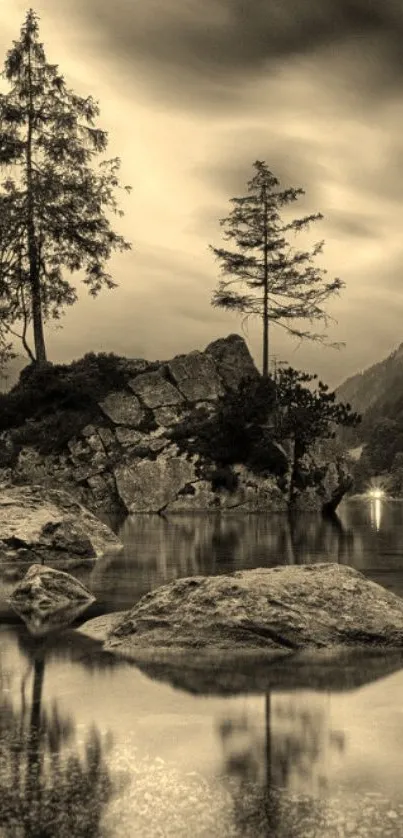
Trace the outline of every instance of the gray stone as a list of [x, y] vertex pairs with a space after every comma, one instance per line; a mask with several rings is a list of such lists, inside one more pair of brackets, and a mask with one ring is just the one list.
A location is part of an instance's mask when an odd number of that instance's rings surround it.
[[99, 427], [97, 430], [99, 436], [102, 442], [105, 449], [109, 449], [113, 445], [115, 441], [115, 437], [111, 429], [106, 427]]
[[15, 589], [9, 601], [15, 612], [23, 619], [31, 633], [36, 636], [43, 636], [52, 631], [66, 627], [90, 606], [95, 601], [95, 597], [76, 579], [69, 574], [43, 565], [34, 564], [29, 569], [25, 576]]
[[85, 436], [85, 440], [91, 452], [99, 454], [105, 454], [105, 448], [101, 439], [100, 435], [94, 430], [93, 434]]
[[365, 577], [353, 568], [336, 564], [313, 564], [241, 571], [225, 576], [185, 578], [152, 591], [142, 598], [111, 631], [105, 645], [106, 649], [140, 660], [163, 661], [191, 655], [199, 666], [214, 661], [236, 659], [249, 654], [269, 657], [309, 650], [348, 648], [403, 648], [403, 600]]
[[157, 423], [164, 428], [173, 426], [184, 420], [189, 415], [190, 411], [184, 409], [179, 406], [164, 406], [153, 410], [154, 417]]
[[176, 357], [168, 363], [169, 370], [176, 383], [178, 388], [188, 401], [193, 402], [208, 400], [215, 400], [225, 392], [222, 382], [217, 372], [213, 358], [209, 355], [198, 351], [194, 351], [186, 355]]
[[131, 428], [123, 427], [116, 427], [116, 438], [120, 444], [124, 447], [129, 447], [140, 444], [144, 437], [144, 434], [137, 430]]
[[68, 442], [68, 449], [69, 449], [72, 461], [76, 464], [82, 464], [83, 461], [87, 461], [91, 456], [91, 451], [87, 445], [87, 441], [82, 439], [78, 440], [75, 438]]
[[91, 492], [93, 502], [95, 502], [95, 508], [97, 509], [101, 507], [106, 510], [116, 511], [115, 510], [116, 487], [113, 475], [107, 472], [89, 476], [87, 482]]
[[205, 479], [192, 481], [193, 493], [180, 494], [168, 504], [165, 510], [165, 514], [190, 511], [199, 512], [219, 511], [226, 514], [239, 512], [246, 513], [264, 512], [268, 510], [278, 512], [287, 511], [287, 500], [278, 486], [275, 478], [256, 475], [245, 467], [237, 464], [233, 469], [239, 480], [239, 486], [233, 491], [223, 488], [213, 491], [211, 480]]
[[81, 482], [89, 477], [103, 472], [108, 466], [108, 456], [102, 447], [102, 450], [91, 453], [81, 459], [74, 458], [75, 467], [73, 473], [74, 479]]
[[308, 476], [313, 472], [315, 473], [315, 483], [304, 490], [295, 492], [292, 501], [293, 507], [299, 511], [312, 510], [322, 510], [330, 513], [334, 512], [345, 494], [351, 489], [353, 482], [350, 470], [350, 466], [344, 456], [332, 454], [325, 443], [317, 442], [305, 456], [300, 460], [300, 470]]
[[155, 372], [144, 373], [129, 381], [129, 386], [134, 393], [138, 396], [144, 404], [151, 408], [155, 408], [179, 404], [183, 401], [183, 397], [175, 387], [164, 377], [160, 371], [153, 371]]
[[135, 457], [137, 449], [147, 450], [151, 452], [159, 452], [168, 445], [169, 441], [159, 430], [148, 433], [143, 433], [127, 428], [117, 428], [116, 437], [123, 448], [128, 449]]
[[138, 399], [135, 395], [131, 395], [122, 391], [117, 391], [109, 394], [99, 405], [102, 411], [111, 419], [114, 424], [137, 428], [143, 420], [145, 415], [144, 411]]
[[148, 513], [162, 511], [170, 501], [174, 500], [180, 490], [194, 478], [194, 467], [192, 463], [184, 458], [172, 456], [168, 457], [160, 456], [155, 461], [146, 459], [138, 460], [127, 466], [125, 465], [116, 468], [114, 472], [118, 494], [125, 507], [129, 513], [143, 512]]
[[15, 467], [15, 471], [20, 474], [25, 474], [29, 476], [39, 472], [44, 474], [46, 470], [43, 456], [35, 449], [30, 446], [25, 446], [20, 449]]
[[97, 428], [92, 424], [87, 424], [81, 431], [81, 436], [86, 437], [90, 437], [96, 434], [97, 432]]
[[[16, 486], [3, 488], [0, 492], [0, 532], [3, 545], [8, 549], [24, 548], [42, 560], [67, 562], [100, 557], [107, 551], [122, 547], [121, 543], [109, 527], [98, 519], [82, 505], [64, 491], [47, 489], [42, 486]], [[0, 549], [0, 560], [3, 553]]]
[[211, 484], [208, 480], [195, 480], [186, 487], [186, 491], [177, 495], [175, 499], [168, 503], [164, 511], [167, 514], [193, 512], [215, 512], [221, 510], [221, 499], [219, 494], [212, 491]]
[[229, 389], [237, 389], [242, 379], [249, 377], [258, 377], [259, 374], [245, 342], [242, 337], [236, 334], [232, 334], [225, 338], [219, 339], [209, 344], [205, 350], [206, 354], [210, 354], [215, 363], [219, 374], [225, 385]]

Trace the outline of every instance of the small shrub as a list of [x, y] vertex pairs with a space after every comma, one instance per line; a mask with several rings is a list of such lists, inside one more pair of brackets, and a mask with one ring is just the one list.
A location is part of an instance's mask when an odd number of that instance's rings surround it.
[[13, 429], [13, 439], [17, 445], [32, 445], [42, 453], [59, 452], [64, 448], [68, 440], [79, 433], [85, 425], [99, 418], [101, 413], [98, 404], [111, 390], [124, 389], [132, 375], [125, 359], [120, 358], [112, 353], [91, 353], [68, 365], [62, 364], [29, 365], [21, 372], [19, 381], [8, 394], [0, 394], [0, 431]]

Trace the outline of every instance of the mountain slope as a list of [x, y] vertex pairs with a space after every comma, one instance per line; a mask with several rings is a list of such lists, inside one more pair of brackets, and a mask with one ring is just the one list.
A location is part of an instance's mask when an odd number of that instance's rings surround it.
[[340, 439], [349, 449], [361, 445], [361, 455], [354, 470], [354, 483], [357, 491], [365, 491], [371, 483], [371, 479], [381, 480], [382, 487], [392, 495], [399, 497], [403, 496], [403, 343], [394, 352], [382, 361], [370, 367], [362, 373], [348, 379], [336, 390], [339, 401], [350, 402], [354, 410], [362, 414], [362, 423], [355, 429], [340, 429]]
[[[350, 403], [353, 409], [364, 415], [378, 416], [382, 419], [384, 406], [390, 406], [397, 400], [403, 397], [403, 343], [384, 360], [349, 378], [338, 387], [336, 391], [339, 401]], [[368, 424], [364, 422], [364, 427]]]

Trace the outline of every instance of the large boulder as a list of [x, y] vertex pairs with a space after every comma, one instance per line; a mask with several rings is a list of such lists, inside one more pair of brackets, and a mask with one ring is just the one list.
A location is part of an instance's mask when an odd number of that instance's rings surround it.
[[142, 402], [149, 408], [156, 408], [179, 404], [184, 400], [182, 395], [179, 392], [176, 387], [163, 377], [162, 372], [158, 370], [152, 372], [139, 375], [134, 379], [129, 382], [129, 386], [134, 393], [141, 398]]
[[133, 394], [131, 395], [122, 391], [116, 391], [109, 394], [99, 405], [104, 414], [116, 425], [121, 425], [136, 428], [140, 426], [145, 416], [144, 410], [137, 396]]
[[227, 337], [216, 340], [208, 345], [205, 352], [213, 358], [220, 376], [226, 388], [232, 390], [237, 388], [243, 378], [251, 378], [258, 377], [258, 373], [250, 353], [244, 340], [240, 335], [232, 334]]
[[167, 365], [171, 376], [176, 383], [178, 389], [189, 402], [193, 403], [206, 400], [215, 400], [224, 394], [225, 390], [223, 383], [218, 373], [213, 357], [205, 352], [195, 351], [185, 355], [176, 357]]
[[69, 574], [43, 565], [34, 564], [29, 569], [24, 578], [18, 583], [9, 601], [14, 610], [25, 622], [31, 634], [38, 636], [43, 636], [54, 630], [66, 627], [85, 611], [95, 600], [93, 596], [79, 581]]
[[147, 513], [151, 512], [158, 513], [165, 509], [169, 503], [175, 500], [180, 492], [194, 479], [194, 467], [191, 461], [179, 456], [161, 456], [156, 459], [143, 459], [135, 460], [133, 464], [120, 466], [115, 469], [115, 480], [120, 499], [129, 513]]
[[403, 648], [403, 600], [367, 579], [359, 572], [347, 566], [335, 564], [315, 564], [240, 571], [228, 576], [186, 578], [159, 588], [143, 597], [122, 619], [113, 625], [105, 644], [106, 649], [134, 659], [153, 662], [182, 661], [202, 666], [250, 657], [264, 658], [310, 650], [342, 648]]
[[353, 481], [350, 464], [337, 444], [330, 440], [324, 440], [316, 442], [300, 462], [300, 477], [303, 483], [307, 484], [305, 488], [296, 492], [293, 498], [293, 508], [300, 511], [319, 510], [329, 513], [334, 513], [337, 507], [345, 495], [353, 487]]
[[86, 508], [63, 491], [47, 489], [41, 486], [2, 486], [0, 490], [0, 561], [26, 561], [67, 562], [70, 566], [72, 562], [92, 561], [110, 550], [122, 548], [122, 544], [109, 527], [97, 518]]

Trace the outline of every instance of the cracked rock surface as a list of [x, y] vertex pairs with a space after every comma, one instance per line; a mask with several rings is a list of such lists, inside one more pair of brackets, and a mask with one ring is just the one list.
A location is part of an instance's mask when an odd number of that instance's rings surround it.
[[15, 611], [25, 622], [31, 634], [42, 637], [52, 630], [59, 629], [68, 625], [88, 608], [96, 600], [82, 583], [69, 574], [53, 568], [42, 565], [34, 564], [29, 569], [25, 576], [16, 587], [10, 599], [10, 603]]
[[[120, 359], [130, 376], [122, 389], [113, 388], [97, 405], [98, 415], [67, 442], [63, 451], [57, 454], [42, 455], [31, 445], [18, 450], [16, 465], [10, 473], [4, 473], [0, 479], [14, 483], [40, 484], [51, 489], [57, 487], [66, 491], [96, 513], [172, 513], [205, 512], [240, 513], [286, 511], [289, 505], [287, 482], [291, 473], [292, 451], [286, 440], [284, 452], [289, 468], [283, 485], [275, 476], [255, 474], [240, 463], [231, 468], [237, 484], [236, 490], [214, 485], [212, 476], [218, 465], [180, 452], [171, 439], [172, 429], [181, 421], [190, 419], [201, 408], [207, 416], [215, 413], [217, 398], [236, 389], [243, 378], [259, 375], [245, 342], [239, 335], [233, 334], [209, 344], [204, 351], [195, 351], [180, 355], [170, 360], [150, 362], [139, 359]], [[307, 479], [307, 487], [297, 499], [297, 508], [303, 510], [334, 509], [350, 485], [348, 473], [327, 455], [321, 457], [316, 454], [307, 458], [306, 475], [316, 474], [314, 485]], [[2, 437], [0, 447], [13, 443]]]
[[0, 561], [49, 561], [63, 562], [94, 560], [107, 551], [121, 548], [122, 544], [109, 527], [97, 518], [87, 509], [63, 491], [47, 489], [41, 486], [10, 486], [1, 488], [0, 495]]
[[[111, 627], [105, 643], [106, 649], [140, 661], [165, 662], [183, 660], [188, 665], [201, 665], [239, 659], [252, 653], [259, 657], [286, 655], [309, 649], [316, 650], [343, 648], [403, 648], [403, 600], [375, 583], [369, 581], [359, 572], [347, 566], [335, 564], [318, 564], [240, 571], [227, 576], [185, 578], [150, 592], [118, 621], [111, 615]], [[83, 629], [91, 633], [90, 621]]]

